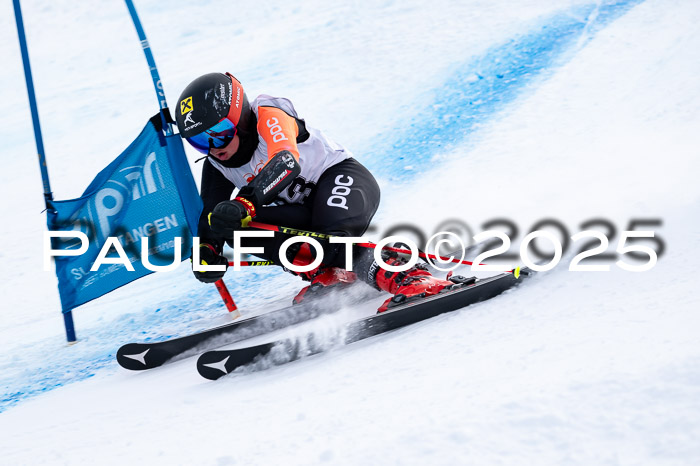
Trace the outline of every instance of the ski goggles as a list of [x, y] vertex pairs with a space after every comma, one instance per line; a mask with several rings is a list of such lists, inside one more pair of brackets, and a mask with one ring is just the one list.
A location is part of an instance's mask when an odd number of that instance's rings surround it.
[[228, 145], [233, 139], [237, 132], [237, 126], [227, 117], [225, 117], [217, 123], [217, 124], [206, 130], [194, 136], [185, 139], [197, 150], [202, 153], [208, 154], [211, 148], [222, 148]]

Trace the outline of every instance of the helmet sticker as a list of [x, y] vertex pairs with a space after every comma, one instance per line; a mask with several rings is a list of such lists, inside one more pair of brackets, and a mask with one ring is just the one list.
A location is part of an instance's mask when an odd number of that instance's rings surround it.
[[183, 115], [188, 112], [191, 112], [193, 109], [192, 97], [191, 96], [184, 99], [180, 102], [180, 109], [181, 115]]
[[191, 124], [195, 127], [202, 123], [195, 123], [195, 122], [192, 117], [192, 111], [188, 112], [184, 121], [184, 124], [187, 129], [190, 129]]

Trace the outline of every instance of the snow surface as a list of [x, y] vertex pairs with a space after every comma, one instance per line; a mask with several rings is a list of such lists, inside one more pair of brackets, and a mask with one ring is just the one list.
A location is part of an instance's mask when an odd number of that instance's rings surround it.
[[[171, 105], [191, 78], [213, 70], [234, 72], [252, 96], [261, 92], [290, 97], [305, 118], [352, 150], [378, 176], [384, 193], [374, 238], [400, 222], [420, 223], [427, 233], [456, 216], [477, 232], [491, 219], [508, 218], [520, 226], [519, 242], [534, 222], [556, 217], [574, 234], [590, 218], [608, 219], [618, 228], [610, 252], [632, 218], [662, 219], [663, 225], [654, 229], [666, 244], [666, 252], [651, 271], [569, 272], [564, 265], [517, 290], [490, 301], [377, 338], [271, 370], [207, 381], [197, 375], [192, 358], [143, 374], [119, 369], [113, 355], [124, 342], [166, 338], [225, 323], [229, 318], [214, 290], [193, 280], [186, 264], [173, 273], [151, 275], [74, 311], [79, 344], [66, 346], [54, 274], [43, 270], [41, 250], [45, 221], [40, 179], [11, 3], [0, 5], [2, 117], [0, 269], [0, 464], [473, 464], [700, 464], [700, 300], [694, 286], [700, 241], [700, 87], [696, 76], [700, 75], [700, 4], [694, 0], [658, 0], [607, 2], [522, 0], [335, 2], [197, 2], [136, 2]], [[130, 143], [157, 108], [146, 64], [123, 2], [33, 1], [22, 4], [53, 191], [57, 198], [78, 197], [94, 175]], [[278, 270], [247, 271], [226, 278], [240, 308], [248, 315], [284, 305], [302, 283]]]

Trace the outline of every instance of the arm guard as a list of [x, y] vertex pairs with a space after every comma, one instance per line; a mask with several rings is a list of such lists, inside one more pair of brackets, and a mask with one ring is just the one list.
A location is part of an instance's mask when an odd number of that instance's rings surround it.
[[242, 188], [238, 194], [239, 197], [249, 200], [254, 206], [259, 207], [269, 204], [276, 198], [278, 194], [288, 187], [291, 183], [301, 172], [301, 167], [291, 152], [286, 150], [282, 150], [272, 157], [255, 178], [247, 185]]

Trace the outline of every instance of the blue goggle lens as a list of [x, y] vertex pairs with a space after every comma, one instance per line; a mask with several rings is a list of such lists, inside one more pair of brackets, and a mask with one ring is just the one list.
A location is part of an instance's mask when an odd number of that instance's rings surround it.
[[231, 142], [237, 131], [236, 126], [227, 118], [225, 118], [217, 124], [201, 133], [186, 139], [193, 147], [204, 154], [208, 154], [211, 148], [223, 148]]

